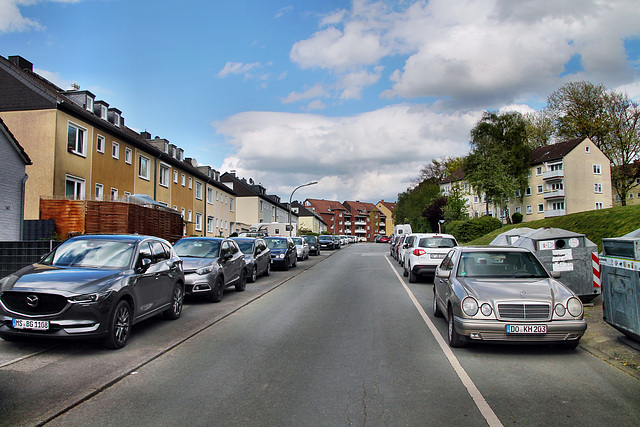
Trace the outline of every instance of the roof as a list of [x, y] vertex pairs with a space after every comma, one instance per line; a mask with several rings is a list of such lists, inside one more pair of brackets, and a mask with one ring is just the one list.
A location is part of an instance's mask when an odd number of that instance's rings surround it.
[[334, 215], [333, 211], [347, 211], [347, 208], [341, 203], [337, 201], [320, 199], [306, 199], [304, 204], [310, 203], [317, 213], [322, 214], [327, 214]]
[[379, 211], [373, 203], [356, 201], [344, 201], [344, 205], [348, 207], [352, 215], [368, 215], [370, 212], [375, 211], [380, 213], [380, 216], [384, 217], [385, 215]]
[[394, 212], [396, 207], [397, 207], [397, 203], [391, 202], [387, 202], [383, 200], [382, 200], [377, 204], [381, 204], [384, 206], [392, 212]]
[[564, 157], [587, 138], [580, 138], [537, 148], [532, 153], [530, 163], [532, 165], [542, 163], [548, 161], [560, 159]]
[[6, 136], [11, 145], [14, 147], [18, 154], [22, 159], [25, 165], [32, 165], [32, 162], [27, 154], [6, 125], [0, 117], [0, 129]]

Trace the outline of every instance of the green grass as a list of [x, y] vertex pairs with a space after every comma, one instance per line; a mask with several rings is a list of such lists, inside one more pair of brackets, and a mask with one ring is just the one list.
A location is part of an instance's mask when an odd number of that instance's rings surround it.
[[640, 229], [640, 205], [617, 207], [613, 208], [583, 212], [562, 216], [512, 225], [508, 225], [467, 243], [467, 245], [488, 245], [497, 235], [514, 228], [527, 227], [534, 229], [545, 227], [559, 228], [583, 234], [590, 240], [598, 245], [599, 251], [602, 250], [602, 238], [620, 237], [630, 232]]

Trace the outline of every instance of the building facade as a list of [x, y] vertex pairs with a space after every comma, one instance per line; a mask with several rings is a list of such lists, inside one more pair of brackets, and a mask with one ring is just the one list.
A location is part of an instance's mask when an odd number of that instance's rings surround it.
[[219, 181], [219, 173], [208, 167], [198, 165], [195, 159], [185, 158], [183, 150], [161, 138], [153, 138], [146, 132], [139, 133], [127, 127], [121, 111], [102, 100], [96, 100], [91, 91], [63, 90], [33, 72], [33, 64], [18, 56], [6, 58], [0, 57], [0, 116], [28, 152], [32, 152], [32, 165], [28, 166], [24, 215], [26, 219], [39, 219], [39, 198], [58, 198], [110, 200], [127, 200], [128, 196], [139, 194], [147, 195], [161, 204], [181, 212], [185, 221], [184, 235], [211, 236], [228, 235], [235, 231], [235, 193]]
[[387, 202], [382, 200], [375, 205], [377, 210], [385, 217], [385, 223], [384, 227], [385, 233], [384, 234], [389, 235], [393, 233], [394, 227], [394, 212], [397, 204], [392, 202]]

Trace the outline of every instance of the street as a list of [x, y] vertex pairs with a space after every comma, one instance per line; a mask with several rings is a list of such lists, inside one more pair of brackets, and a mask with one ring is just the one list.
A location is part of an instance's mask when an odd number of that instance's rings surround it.
[[99, 344], [83, 342], [0, 342], [0, 425], [40, 425], [61, 426], [92, 425], [284, 425], [289, 426], [378, 425], [636, 425], [640, 419], [640, 382], [580, 348], [571, 351], [545, 346], [472, 345], [462, 349], [450, 349], [445, 341], [447, 321], [431, 316], [432, 284], [424, 280], [409, 285], [396, 262], [389, 257], [389, 245], [362, 243], [314, 257], [288, 272], [277, 271], [249, 285], [243, 294], [228, 289], [221, 303], [215, 304], [187, 298], [182, 318], [175, 322], [152, 319], [134, 327], [130, 344], [120, 351], [105, 351]]

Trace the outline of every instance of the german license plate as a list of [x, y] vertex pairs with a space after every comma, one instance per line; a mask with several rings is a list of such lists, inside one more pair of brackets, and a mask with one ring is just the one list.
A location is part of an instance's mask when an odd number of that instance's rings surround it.
[[431, 254], [430, 257], [432, 259], [444, 259], [446, 254]]
[[520, 325], [506, 325], [506, 334], [543, 334], [547, 333], [547, 325], [529, 325], [524, 324]]
[[13, 329], [23, 329], [44, 331], [49, 330], [49, 321], [34, 320], [18, 319], [13, 319], [12, 323]]

